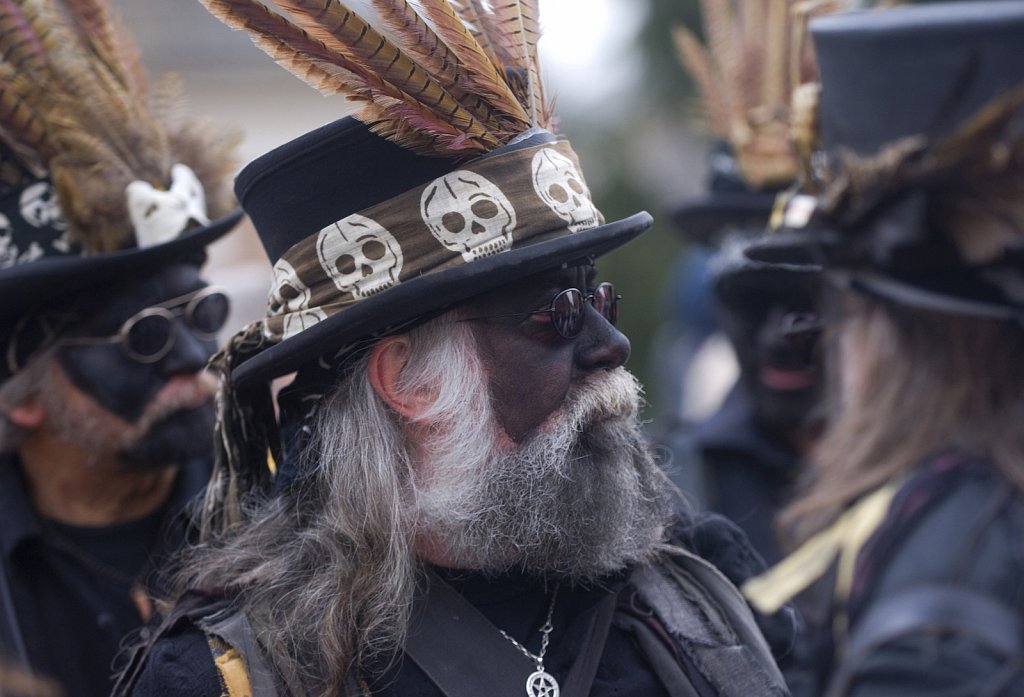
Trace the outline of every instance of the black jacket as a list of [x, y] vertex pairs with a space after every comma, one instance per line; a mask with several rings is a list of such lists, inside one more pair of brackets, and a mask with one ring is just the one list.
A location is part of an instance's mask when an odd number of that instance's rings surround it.
[[749, 396], [738, 382], [728, 394], [718, 411], [705, 421], [691, 426], [678, 426], [665, 443], [673, 455], [668, 470], [673, 480], [699, 508], [724, 515], [742, 528], [757, 551], [770, 566], [782, 557], [774, 533], [774, 520], [778, 512], [789, 500], [792, 485], [800, 467], [799, 454], [786, 444], [766, 431], [757, 423]]
[[154, 594], [162, 594], [160, 572], [186, 535], [185, 505], [204, 487], [209, 475], [209, 462], [194, 461], [181, 469], [168, 502], [153, 514], [141, 520], [105, 528], [75, 528], [40, 519], [33, 510], [17, 456], [8, 454], [0, 456], [0, 652], [5, 660], [24, 665], [26, 659], [33, 673], [58, 680], [67, 697], [98, 697], [109, 694], [123, 637], [142, 625], [139, 608], [129, 593], [133, 580]]
[[850, 598], [844, 609], [849, 619], [849, 632], [840, 633], [840, 647], [833, 642], [835, 613], [831, 593], [821, 593], [821, 586], [835, 585], [827, 578], [814, 590], [820, 612], [813, 614], [815, 640], [800, 645], [809, 652], [800, 660], [811, 680], [794, 695], [848, 697], [1024, 697], [1024, 496], [989, 464], [949, 453], [930, 459], [917, 469], [897, 493], [883, 522], [858, 555]]

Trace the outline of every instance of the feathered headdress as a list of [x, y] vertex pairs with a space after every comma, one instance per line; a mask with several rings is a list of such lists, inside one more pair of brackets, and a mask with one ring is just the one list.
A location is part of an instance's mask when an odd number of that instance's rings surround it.
[[248, 31], [254, 42], [281, 65], [326, 95], [342, 94], [363, 105], [356, 116], [378, 134], [415, 153], [431, 156], [467, 158], [497, 149], [531, 127], [552, 128], [551, 107], [545, 98], [537, 52], [540, 33], [537, 0], [488, 1], [478, 0], [367, 0], [371, 12], [357, 13], [350, 4], [334, 0], [279, 0], [265, 4], [252, 0], [200, 0], [216, 16], [231, 28]]
[[798, 150], [806, 129], [791, 107], [794, 91], [800, 88], [813, 90], [817, 72], [812, 47], [806, 39], [806, 24], [810, 18], [849, 7], [850, 0], [701, 0], [706, 44], [702, 44], [695, 34], [685, 27], [675, 27], [673, 37], [679, 60], [692, 76], [700, 95], [700, 111], [703, 123], [714, 135], [730, 145], [745, 183], [754, 190], [789, 185], [799, 176], [798, 160], [791, 139], [795, 139]]
[[[95, 254], [158, 244], [177, 237], [186, 227], [205, 225], [228, 211], [232, 202], [226, 184], [234, 163], [231, 153], [238, 139], [216, 134], [179, 113], [179, 84], [168, 78], [150, 93], [136, 46], [106, 0], [5, 0], [0, 7], [0, 181], [7, 190], [23, 188], [40, 179], [52, 180], [68, 234], [58, 247]], [[20, 263], [16, 258], [0, 267]]]

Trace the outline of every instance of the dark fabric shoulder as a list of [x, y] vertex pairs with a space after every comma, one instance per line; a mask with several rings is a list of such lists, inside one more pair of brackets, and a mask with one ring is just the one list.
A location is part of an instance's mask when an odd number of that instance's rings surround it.
[[[736, 524], [724, 516], [713, 513], [698, 513], [688, 517], [678, 517], [672, 527], [670, 535], [672, 542], [692, 552], [712, 564], [738, 588], [749, 579], [766, 571], [766, 563], [750, 542], [744, 531]], [[767, 615], [753, 610], [755, 619], [770, 647], [773, 655], [779, 663], [788, 664], [797, 633], [799, 621], [793, 606], [786, 605], [773, 615]]]
[[222, 692], [220, 681], [205, 634], [197, 628], [191, 625], [181, 632], [163, 637], [154, 644], [130, 694], [134, 697], [219, 697]]
[[1024, 496], [990, 465], [947, 454], [929, 461], [899, 491], [885, 520], [859, 559], [851, 597], [851, 614], [854, 618], [878, 596], [890, 594], [921, 583], [947, 584], [971, 588], [1019, 610], [1024, 608]]
[[927, 461], [895, 496], [887, 517], [859, 558], [850, 609], [850, 628], [846, 654], [834, 673], [844, 686], [837, 694], [864, 697], [968, 696], [982, 694], [1021, 697], [1024, 693], [1024, 675], [1019, 660], [1024, 633], [1024, 496], [989, 464], [947, 454]]

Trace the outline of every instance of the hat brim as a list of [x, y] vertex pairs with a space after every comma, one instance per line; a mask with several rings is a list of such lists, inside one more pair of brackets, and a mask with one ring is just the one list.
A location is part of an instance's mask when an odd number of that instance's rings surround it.
[[784, 229], [766, 234], [761, 238], [744, 249], [745, 256], [752, 261], [796, 267], [806, 266], [821, 267], [833, 259], [838, 241], [838, 233], [827, 229], [799, 230]]
[[140, 249], [132, 248], [97, 255], [52, 257], [15, 266], [0, 272], [0, 297], [4, 298], [0, 314], [0, 325], [7, 326], [32, 309], [51, 306], [82, 292], [94, 292], [114, 287], [131, 279], [144, 275], [202, 249], [231, 230], [243, 218], [244, 212], [240, 208], [202, 228], [198, 228], [169, 242]]
[[715, 193], [680, 205], [672, 211], [671, 218], [673, 223], [683, 236], [692, 241], [710, 246], [714, 246], [722, 232], [731, 229], [764, 229], [767, 225], [774, 205], [776, 193]]
[[236, 385], [257, 381], [267, 381], [294, 371], [304, 364], [362, 338], [441, 310], [511, 282], [569, 263], [603, 255], [632, 240], [649, 228], [653, 221], [649, 213], [641, 212], [627, 218], [566, 236], [529, 245], [440, 271], [411, 279], [364, 300], [261, 352], [238, 366], [230, 375]]

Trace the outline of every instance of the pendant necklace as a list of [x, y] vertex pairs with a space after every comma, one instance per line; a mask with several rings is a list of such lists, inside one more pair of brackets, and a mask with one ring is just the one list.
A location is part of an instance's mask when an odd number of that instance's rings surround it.
[[534, 654], [527, 649], [504, 631], [499, 629], [500, 633], [518, 649], [536, 664], [536, 670], [526, 680], [526, 691], [527, 697], [559, 697], [560, 688], [555, 678], [544, 670], [544, 657], [548, 647], [550, 634], [553, 630], [552, 617], [559, 588], [556, 584], [552, 597], [546, 621], [540, 630], [542, 635], [541, 646], [539, 654]]

